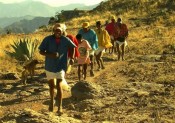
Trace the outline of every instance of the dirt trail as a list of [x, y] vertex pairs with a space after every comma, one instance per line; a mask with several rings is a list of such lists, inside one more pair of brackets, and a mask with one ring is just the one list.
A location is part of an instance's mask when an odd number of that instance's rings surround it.
[[[32, 109], [36, 111], [45, 110], [47, 110], [48, 106], [49, 99], [49, 95], [46, 90], [46, 92], [43, 92], [47, 94], [45, 95], [38, 95], [37, 92], [33, 95], [28, 96], [24, 94], [23, 96], [18, 94], [22, 91], [29, 91], [24, 89], [27, 88], [27, 87], [31, 89], [33, 88], [32, 86], [34, 85], [30, 84], [25, 86], [17, 84], [17, 87], [9, 87], [14, 89], [14, 93], [9, 90], [4, 90], [9, 92], [2, 93], [1, 106], [1, 110], [0, 112], [1, 116], [2, 116], [10, 112], [16, 111], [21, 109], [28, 108]], [[103, 84], [101, 83], [100, 83], [102, 78], [105, 76], [110, 79], [106, 81], [110, 81], [112, 80], [116, 81], [116, 79], [117, 78], [119, 78], [119, 77], [113, 78], [110, 69], [117, 65], [117, 61], [109, 61], [108, 63], [104, 63], [105, 65], [105, 69], [103, 70], [97, 71], [96, 69], [94, 70], [95, 74], [94, 78], [89, 76], [89, 71], [88, 69], [87, 72], [87, 82], [94, 82], [98, 84]], [[67, 80], [69, 85], [70, 84], [72, 86], [78, 81], [77, 72], [77, 68], [73, 66], [71, 74], [72, 73], [73, 74], [68, 75]], [[62, 98], [70, 98], [71, 96], [71, 92], [64, 91], [64, 97]], [[44, 86], [45, 87], [44, 88], [48, 89], [48, 87], [46, 83]], [[16, 82], [14, 83], [18, 83], [20, 82]], [[39, 70], [42, 71], [44, 70]], [[14, 82], [9, 82], [12, 83]], [[39, 85], [42, 86], [43, 86], [43, 85]], [[97, 67], [96, 65], [95, 67]], [[89, 67], [87, 68], [89, 69]], [[120, 78], [121, 79], [121, 76]], [[5, 83], [5, 80], [4, 81]]]
[[[89, 66], [87, 72], [87, 82], [95, 84], [100, 87], [101, 95], [93, 99], [89, 99], [81, 101], [74, 100], [71, 96], [71, 92], [64, 91], [63, 108], [64, 114], [62, 117], [65, 119], [69, 119], [70, 123], [77, 123], [73, 120], [69, 118], [71, 118], [80, 120], [80, 122], [104, 122], [104, 121], [113, 123], [128, 122], [134, 123], [137, 122], [153, 122], [156, 120], [164, 122], [168, 122], [173, 123], [174, 114], [175, 110], [174, 98], [174, 83], [170, 80], [165, 83], [157, 83], [152, 81], [157, 74], [151, 74], [153, 68], [157, 72], [163, 72], [158, 69], [164, 69], [163, 63], [157, 62], [151, 62], [147, 59], [150, 62], [140, 62], [135, 58], [133, 62], [132, 59], [127, 58], [126, 57], [127, 61], [116, 61], [114, 56], [107, 54], [104, 57], [105, 69], [97, 71], [97, 65], [95, 65], [94, 70], [95, 76], [90, 78], [89, 71]], [[0, 116], [2, 117], [10, 113], [14, 113], [16, 111], [27, 108], [37, 112], [44, 113], [42, 112], [48, 113], [49, 95], [47, 81], [42, 78], [33, 81], [27, 85], [14, 84], [12, 85], [10, 84], [2, 88], [1, 92], [0, 101], [1, 106], [0, 109]], [[78, 82], [77, 69], [75, 64], [72, 69], [71, 73], [66, 76], [66, 80], [71, 87]], [[56, 106], [54, 110], [53, 116], [56, 116]], [[174, 68], [169, 67], [167, 71], [169, 70], [174, 71]], [[43, 69], [39, 69], [41, 75], [44, 71]], [[158, 112], [162, 117], [157, 116]], [[171, 87], [167, 87], [170, 83]], [[158, 73], [159, 76], [162, 73]], [[143, 58], [141, 56], [139, 59]]]

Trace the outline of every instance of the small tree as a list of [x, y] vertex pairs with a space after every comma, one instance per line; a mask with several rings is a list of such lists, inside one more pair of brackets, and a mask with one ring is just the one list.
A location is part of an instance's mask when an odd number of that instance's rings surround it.
[[56, 13], [55, 17], [57, 22], [60, 23], [65, 21], [65, 19], [62, 13], [65, 11], [63, 9], [60, 14], [60, 12], [56, 12]]
[[6, 31], [6, 34], [10, 34], [11, 32], [8, 28]]
[[52, 17], [50, 17], [50, 19], [48, 23], [48, 24], [52, 24], [56, 23], [56, 18]]

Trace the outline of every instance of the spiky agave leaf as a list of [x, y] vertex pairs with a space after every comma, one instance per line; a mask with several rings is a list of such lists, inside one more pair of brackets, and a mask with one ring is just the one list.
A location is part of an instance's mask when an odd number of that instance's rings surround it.
[[36, 40], [32, 42], [31, 40], [27, 39], [20, 39], [20, 40], [11, 45], [14, 51], [10, 52], [11, 51], [5, 51], [7, 55], [8, 55], [14, 58], [19, 61], [24, 62], [27, 60], [29, 60], [33, 58], [34, 54], [38, 47], [37, 40]]
[[23, 43], [20, 41], [18, 42], [14, 42], [14, 44], [10, 46], [12, 47], [14, 51], [10, 52], [11, 51], [5, 51], [9, 56], [13, 57], [18, 60], [20, 61], [24, 61], [25, 60], [23, 56], [24, 53], [23, 48], [24, 47], [25, 47]]
[[28, 47], [29, 51], [28, 53], [30, 54], [28, 54], [29, 58], [33, 58], [35, 50], [36, 51], [38, 47], [37, 41], [39, 41], [35, 39], [33, 42], [29, 41], [27, 43], [27, 49]]

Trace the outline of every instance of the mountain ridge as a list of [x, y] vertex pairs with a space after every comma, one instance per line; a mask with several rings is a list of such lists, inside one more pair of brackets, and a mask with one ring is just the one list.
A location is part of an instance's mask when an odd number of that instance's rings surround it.
[[[0, 2], [0, 33], [5, 33], [6, 31], [4, 30], [12, 30], [10, 31], [18, 30], [18, 31], [14, 33], [21, 32], [20, 29], [25, 27], [19, 27], [15, 26], [15, 24], [21, 26], [26, 25], [21, 23], [24, 22], [30, 22], [32, 25], [32, 20], [37, 17], [49, 18], [55, 16], [55, 13], [59, 13], [63, 10], [70, 10], [79, 9], [90, 10], [98, 5], [87, 6], [83, 4], [70, 4], [63, 6], [57, 7], [53, 7], [41, 2], [35, 1], [23, 1], [25, 2], [13, 3], [7, 4]], [[44, 25], [48, 24], [48, 22], [44, 22], [46, 23], [41, 23]], [[33, 31], [33, 28], [32, 30], [28, 30], [27, 33]], [[25, 20], [26, 21], [21, 21], [21, 20]], [[42, 25], [38, 25], [38, 27], [40, 26]], [[27, 27], [30, 28], [32, 27]], [[48, 20], [47, 18], [46, 20]], [[40, 21], [39, 19], [38, 21]], [[24, 33], [26, 33], [25, 31]]]
[[27, 15], [36, 16], [48, 17], [53, 16], [57, 12], [61, 12], [63, 10], [72, 10], [76, 8], [77, 9], [90, 10], [96, 7], [98, 5], [87, 6], [84, 4], [70, 4], [63, 6], [57, 7], [53, 7], [41, 2], [35, 1], [23, 1], [25, 2], [15, 3], [5, 4], [1, 2], [0, 3], [0, 18], [5, 17], [19, 17]]

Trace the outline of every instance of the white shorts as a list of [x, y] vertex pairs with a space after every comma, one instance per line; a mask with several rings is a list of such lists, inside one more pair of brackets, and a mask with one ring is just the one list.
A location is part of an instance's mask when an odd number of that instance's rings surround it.
[[90, 55], [94, 56], [95, 50], [90, 50], [89, 52], [89, 56], [92, 56]]
[[113, 40], [114, 40], [114, 36], [110, 35], [110, 39]]
[[95, 54], [97, 55], [101, 52], [105, 52], [105, 47], [100, 46], [100, 48], [99, 46], [97, 50], [95, 50]]
[[124, 42], [116, 41], [117, 45], [118, 43], [120, 47], [123, 43], [125, 47], [126, 45], [127, 47], [127, 41], [125, 40]]
[[47, 80], [54, 79], [62, 79], [63, 80], [65, 76], [65, 72], [66, 71], [62, 70], [61, 71], [56, 73], [47, 71], [44, 72], [46, 72], [46, 76]]

